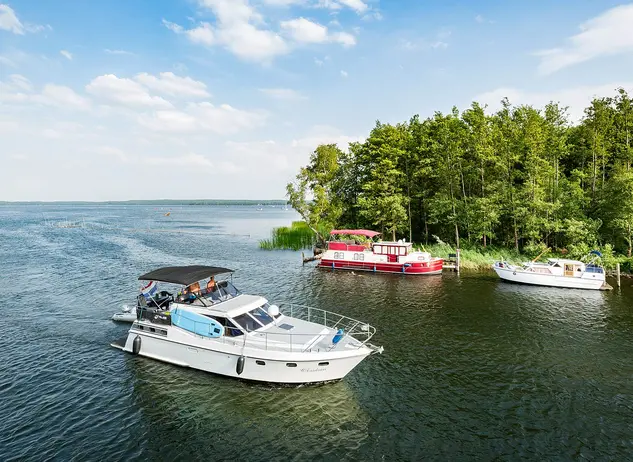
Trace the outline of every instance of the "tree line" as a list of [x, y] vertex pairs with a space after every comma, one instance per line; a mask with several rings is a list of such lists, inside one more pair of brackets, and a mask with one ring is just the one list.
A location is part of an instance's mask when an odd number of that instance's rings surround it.
[[439, 112], [423, 120], [416, 114], [409, 121], [393, 125], [377, 122], [364, 142], [350, 143], [346, 151], [333, 144], [319, 145], [291, 184], [286, 185], [289, 201], [313, 230], [320, 234], [334, 227], [371, 228], [390, 238], [402, 237], [414, 242], [430, 243], [436, 238], [462, 246], [501, 246], [527, 252], [546, 247], [566, 250], [574, 254], [586, 253], [592, 246], [607, 245], [631, 256], [633, 236], [633, 102], [625, 90], [619, 89], [614, 97], [595, 98], [585, 110], [581, 121], [571, 123], [567, 109], [553, 102], [541, 109], [526, 105], [514, 106], [506, 98], [497, 112], [487, 113], [486, 108], [475, 102], [461, 114], [456, 107], [446, 114]]

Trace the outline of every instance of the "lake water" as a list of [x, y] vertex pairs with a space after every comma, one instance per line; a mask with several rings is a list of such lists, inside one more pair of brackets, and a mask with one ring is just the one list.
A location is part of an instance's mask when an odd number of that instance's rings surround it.
[[[633, 293], [630, 280], [623, 280], [623, 289], [606, 292], [529, 287], [499, 282], [493, 273], [412, 277], [331, 272], [301, 265], [300, 252], [258, 250], [258, 239], [268, 236], [271, 226], [288, 224], [297, 215], [275, 208], [239, 207], [0, 205], [0, 295], [3, 301], [0, 324], [0, 460], [298, 460], [519, 460], [625, 460], [633, 452]], [[245, 291], [264, 295], [272, 300], [296, 302], [336, 311], [368, 322], [378, 329], [372, 343], [384, 346], [384, 353], [367, 358], [341, 382], [315, 387], [281, 388], [250, 384], [129, 355], [109, 347], [110, 342], [123, 336], [129, 326], [114, 324], [109, 317], [125, 303], [132, 303], [139, 288], [138, 275], [161, 265], [206, 264], [235, 268], [234, 283]], [[82, 221], [84, 228], [57, 228], [61, 220]]]

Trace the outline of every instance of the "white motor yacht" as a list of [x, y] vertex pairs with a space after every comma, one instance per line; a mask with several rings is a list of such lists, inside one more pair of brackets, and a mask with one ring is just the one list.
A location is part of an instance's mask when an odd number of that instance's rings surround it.
[[[137, 299], [136, 316], [127, 336], [111, 345], [127, 352], [182, 366], [242, 379], [271, 383], [298, 384], [334, 381], [343, 378], [366, 357], [384, 349], [368, 343], [375, 332], [375, 328], [361, 321], [320, 309], [290, 304], [271, 305], [264, 297], [242, 293], [229, 280], [215, 281], [216, 276], [232, 273], [230, 269], [207, 266], [181, 266], [161, 268], [140, 276], [138, 280], [153, 281], [155, 294], [142, 293]], [[155, 290], [157, 282], [181, 285], [184, 291]]]
[[[607, 290], [612, 288], [605, 280], [605, 272], [603, 267], [597, 264], [595, 257], [587, 263], [577, 260], [550, 258], [547, 263], [527, 262], [519, 266], [513, 265], [503, 261], [496, 261], [493, 266], [494, 270], [501, 279], [508, 281], [526, 284], [557, 287], [602, 290]], [[591, 256], [600, 257], [600, 252], [592, 251]]]

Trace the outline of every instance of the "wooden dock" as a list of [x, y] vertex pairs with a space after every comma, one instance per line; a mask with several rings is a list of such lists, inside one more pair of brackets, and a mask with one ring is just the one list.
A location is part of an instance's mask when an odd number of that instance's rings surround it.
[[460, 249], [456, 249], [456, 253], [452, 253], [448, 255], [448, 258], [444, 259], [443, 266], [442, 268], [459, 273], [460, 269]]

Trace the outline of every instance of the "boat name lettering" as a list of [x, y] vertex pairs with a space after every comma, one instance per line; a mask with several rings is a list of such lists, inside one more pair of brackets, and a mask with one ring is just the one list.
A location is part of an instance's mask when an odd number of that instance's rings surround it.
[[317, 368], [313, 369], [307, 368], [303, 368], [302, 367], [301, 372], [321, 372], [327, 370], [324, 368]]

